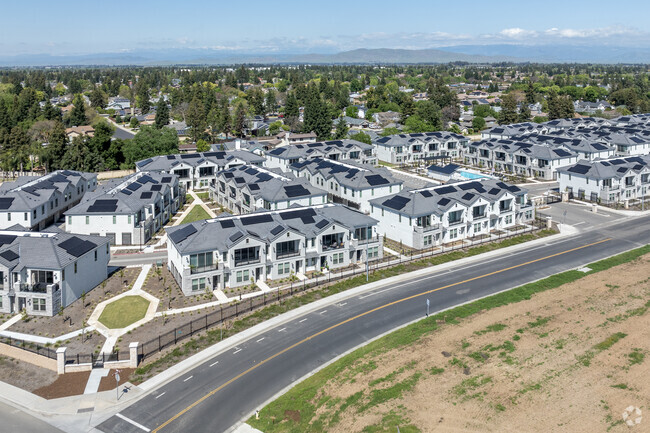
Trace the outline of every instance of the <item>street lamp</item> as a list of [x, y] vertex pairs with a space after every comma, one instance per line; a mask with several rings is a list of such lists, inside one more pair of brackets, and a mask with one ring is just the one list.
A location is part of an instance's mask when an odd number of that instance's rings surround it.
[[368, 283], [369, 279], [369, 259], [368, 255], [369, 245], [368, 232], [370, 231], [370, 227], [368, 225], [366, 228], [366, 280]]

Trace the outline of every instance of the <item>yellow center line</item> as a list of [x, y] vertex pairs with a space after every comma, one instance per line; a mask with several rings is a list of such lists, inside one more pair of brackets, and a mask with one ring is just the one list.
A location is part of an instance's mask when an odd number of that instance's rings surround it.
[[229, 385], [252, 371], [269, 362], [279, 356], [309, 341], [314, 338], [350, 322], [372, 313], [383, 309], [415, 298], [484, 278], [541, 261], [593, 246], [612, 240], [609, 238], [602, 240], [581, 246], [512, 266], [444, 286], [426, 291], [397, 300], [383, 305], [359, 314], [324, 329], [303, 339], [265, 359], [237, 375], [194, 402], [152, 431], [152, 433], [156, 433], [210, 397]]

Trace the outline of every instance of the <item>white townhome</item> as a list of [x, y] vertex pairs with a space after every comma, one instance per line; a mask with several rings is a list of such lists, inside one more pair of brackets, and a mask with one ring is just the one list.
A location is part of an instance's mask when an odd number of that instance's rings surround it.
[[282, 146], [265, 153], [266, 159], [265, 166], [268, 168], [279, 168], [284, 171], [290, 171], [291, 164], [317, 158], [335, 160], [354, 160], [364, 164], [376, 165], [377, 161], [374, 146], [354, 140], [348, 139], [339, 140]]
[[97, 174], [64, 170], [50, 173], [43, 176], [21, 176], [16, 181], [3, 183], [0, 187], [0, 229], [6, 229], [17, 224], [31, 230], [41, 230], [52, 224], [62, 216], [65, 211], [78, 203], [86, 193], [95, 190], [97, 183]]
[[107, 236], [112, 245], [143, 245], [163, 226], [180, 207], [184, 200], [184, 191], [180, 187], [178, 179], [174, 174], [139, 172], [124, 178], [112, 180], [100, 186], [94, 193], [87, 195], [81, 203], [66, 212], [66, 232], [73, 233]]
[[246, 286], [259, 280], [265, 281], [312, 271], [341, 268], [354, 264], [365, 264], [367, 259], [374, 260], [383, 258], [382, 237], [376, 234], [377, 220], [341, 205], [326, 204], [309, 207], [299, 207], [283, 210], [257, 212], [251, 215], [222, 217], [168, 228], [168, 267], [186, 295], [203, 293], [207, 290]]
[[580, 161], [576, 164], [560, 168], [558, 172], [559, 188], [560, 192], [568, 192], [570, 196], [583, 200], [587, 200], [609, 204], [623, 203], [627, 201], [643, 199], [650, 196], [650, 155], [641, 157], [637, 156], [633, 157], [614, 158], [596, 161]]
[[274, 210], [286, 209], [292, 206], [306, 206], [327, 203], [327, 192], [313, 186], [305, 179], [297, 178], [289, 173], [283, 173], [278, 169], [273, 170], [255, 166], [245, 165], [224, 170], [217, 173], [216, 179], [210, 186], [210, 198], [226, 208], [232, 213], [239, 214], [251, 213], [259, 209]]
[[104, 237], [76, 235], [60, 232], [33, 232], [14, 230], [1, 230], [0, 235], [0, 312], [12, 314], [23, 311], [30, 315], [52, 316], [95, 287], [107, 278], [107, 269], [110, 256], [108, 240]]
[[262, 166], [265, 161], [264, 157], [245, 150], [234, 150], [230, 151], [221, 151], [167, 155], [159, 156], [136, 162], [136, 171], [161, 172], [177, 175], [181, 185], [185, 190], [202, 189], [207, 189], [210, 183], [215, 179], [216, 173], [222, 170], [246, 164]]
[[372, 211], [370, 215], [378, 220], [378, 232], [388, 238], [412, 248], [421, 249], [482, 235], [487, 235], [493, 231], [532, 221], [534, 217], [533, 207], [527, 203], [527, 192], [516, 186], [490, 179], [453, 183], [446, 185], [413, 190], [406, 190], [388, 197], [371, 200]]
[[435, 157], [447, 156], [453, 159], [460, 158], [465, 148], [469, 142], [468, 138], [458, 134], [442, 131], [437, 132], [417, 133], [392, 135], [379, 138], [373, 142], [376, 148], [377, 158], [381, 161], [387, 162], [393, 164], [411, 163], [420, 160], [424, 160]]
[[369, 200], [374, 198], [381, 197], [400, 191], [402, 187], [402, 182], [393, 177], [389, 170], [383, 167], [375, 167], [365, 164], [360, 164], [350, 160], [339, 161], [317, 158], [295, 163], [290, 166], [293, 173], [301, 179], [305, 179], [313, 185], [327, 191], [328, 201], [335, 203], [341, 203], [352, 208], [368, 213], [370, 209]]

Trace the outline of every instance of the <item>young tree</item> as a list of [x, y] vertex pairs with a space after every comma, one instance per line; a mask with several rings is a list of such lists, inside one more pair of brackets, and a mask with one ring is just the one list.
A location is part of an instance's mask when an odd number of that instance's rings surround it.
[[155, 120], [155, 126], [159, 129], [169, 124], [169, 108], [166, 102], [162, 96], [161, 96], [157, 104]]
[[210, 146], [205, 140], [201, 139], [199, 139], [196, 144], [197, 152], [206, 152], [210, 150]]
[[472, 119], [472, 128], [476, 131], [478, 131], [484, 129], [486, 125], [485, 119], [482, 117], [477, 116]]

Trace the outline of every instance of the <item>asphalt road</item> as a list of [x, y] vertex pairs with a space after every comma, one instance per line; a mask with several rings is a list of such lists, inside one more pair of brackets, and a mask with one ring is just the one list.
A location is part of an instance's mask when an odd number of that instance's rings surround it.
[[570, 238], [550, 241], [527, 250], [490, 258], [472, 265], [455, 268], [427, 277], [404, 281], [394, 286], [380, 288], [322, 308], [260, 334], [232, 350], [222, 353], [158, 389], [96, 427], [101, 431], [126, 433], [147, 431], [178, 432], [201, 431], [224, 432], [241, 420], [282, 389], [337, 356], [405, 323], [425, 316], [427, 298], [431, 302], [431, 313], [465, 302], [583, 265], [624, 251], [650, 243], [650, 217], [618, 221], [612, 225], [584, 232]]
[[149, 264], [153, 264], [159, 261], [167, 262], [167, 253], [166, 249], [161, 251], [157, 251], [150, 253], [135, 253], [112, 255], [109, 266], [127, 266]]

